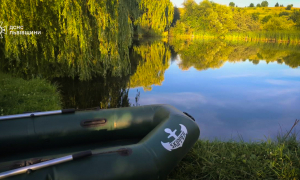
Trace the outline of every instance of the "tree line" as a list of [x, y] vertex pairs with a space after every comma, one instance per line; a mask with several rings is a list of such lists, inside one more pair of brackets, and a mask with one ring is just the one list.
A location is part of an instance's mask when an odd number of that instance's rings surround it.
[[[262, 1], [262, 3], [259, 3], [255, 6], [258, 7], [268, 7], [269, 5], [268, 1]], [[291, 9], [293, 6], [293, 4], [289, 4], [288, 6], [287, 4], [286, 10], [291, 10]], [[237, 7], [237, 6], [234, 2], [230, 2], [229, 5], [231, 7]], [[277, 2], [274, 7], [284, 7], [284, 6], [282, 3], [280, 6], [278, 2]], [[254, 3], [250, 3], [249, 7], [255, 7]]]
[[[230, 32], [252, 32], [263, 31], [300, 30], [300, 11], [295, 9], [290, 12], [282, 11], [281, 13], [264, 16], [261, 16], [259, 11], [250, 14], [248, 8], [240, 8], [235, 6], [235, 3], [231, 2], [229, 6], [223, 5], [218, 4], [208, 0], [204, 0], [198, 4], [193, 0], [186, 0], [183, 4], [184, 7], [181, 11], [180, 16], [173, 27], [170, 30], [170, 36], [185, 35], [190, 35], [223, 36]], [[261, 4], [262, 6], [267, 7], [269, 2], [263, 1]], [[174, 15], [178, 13], [175, 8]]]

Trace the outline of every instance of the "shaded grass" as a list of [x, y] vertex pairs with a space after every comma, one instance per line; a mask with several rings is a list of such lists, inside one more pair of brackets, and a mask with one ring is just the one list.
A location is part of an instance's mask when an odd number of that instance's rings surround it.
[[0, 115], [16, 114], [31, 111], [39, 111], [56, 110], [61, 108], [60, 96], [55, 85], [52, 85], [47, 81], [43, 79], [34, 79], [26, 81], [20, 78], [13, 77], [7, 74], [0, 73]]
[[244, 141], [236, 142], [232, 141], [224, 142], [216, 140], [215, 141], [201, 140], [198, 141], [187, 155], [171, 173], [169, 176], [169, 180], [174, 179], [186, 180], [203, 179], [300, 179], [300, 144], [297, 138], [297, 134], [293, 133], [292, 135], [278, 135], [277, 141], [268, 139], [267, 141], [259, 142], [242, 142]]

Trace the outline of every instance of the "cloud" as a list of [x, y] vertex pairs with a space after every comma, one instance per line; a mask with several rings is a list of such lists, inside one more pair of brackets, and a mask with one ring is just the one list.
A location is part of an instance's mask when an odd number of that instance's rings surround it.
[[235, 78], [250, 77], [262, 77], [268, 75], [265, 73], [261, 73], [259, 74], [239, 74], [225, 75], [217, 77], [219, 79], [231, 78]]
[[184, 107], [191, 108], [196, 106], [199, 104], [206, 104], [207, 102], [206, 98], [202, 95], [199, 93], [187, 92], [183, 92], [181, 93], [174, 93], [162, 94], [148, 95], [142, 98], [141, 97], [140, 103], [143, 104], [169, 104], [181, 106], [186, 106]]
[[270, 84], [277, 85], [293, 85], [296, 83], [294, 82], [299, 83], [298, 81], [291, 81], [281, 80], [271, 79], [267, 79], [266, 82]]

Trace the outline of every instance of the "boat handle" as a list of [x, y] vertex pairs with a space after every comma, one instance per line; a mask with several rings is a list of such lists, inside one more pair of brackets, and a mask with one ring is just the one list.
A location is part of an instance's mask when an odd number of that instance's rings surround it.
[[80, 125], [83, 127], [87, 128], [92, 127], [96, 127], [105, 125], [107, 121], [105, 118], [101, 118], [97, 119], [93, 119], [85, 120], [81, 121]]

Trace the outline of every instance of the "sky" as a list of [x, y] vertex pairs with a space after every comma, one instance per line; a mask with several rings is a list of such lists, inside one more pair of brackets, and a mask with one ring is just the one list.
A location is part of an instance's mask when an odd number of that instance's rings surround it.
[[[234, 2], [238, 7], [243, 7], [248, 6], [251, 4], [249, 3], [254, 3], [255, 5], [262, 2], [264, 0], [244, 0], [240, 1], [236, 0], [212, 0], [213, 2], [226, 5], [229, 5], [230, 2]], [[294, 7], [300, 7], [300, 0], [267, 0], [269, 4], [269, 7], [274, 7], [277, 2], [280, 4], [282, 4], [286, 7], [289, 4], [293, 4]], [[183, 4], [184, 0], [170, 0], [173, 2], [174, 6], [176, 5], [178, 7], [182, 7], [182, 2]], [[194, 0], [198, 3], [202, 1], [203, 0]]]

